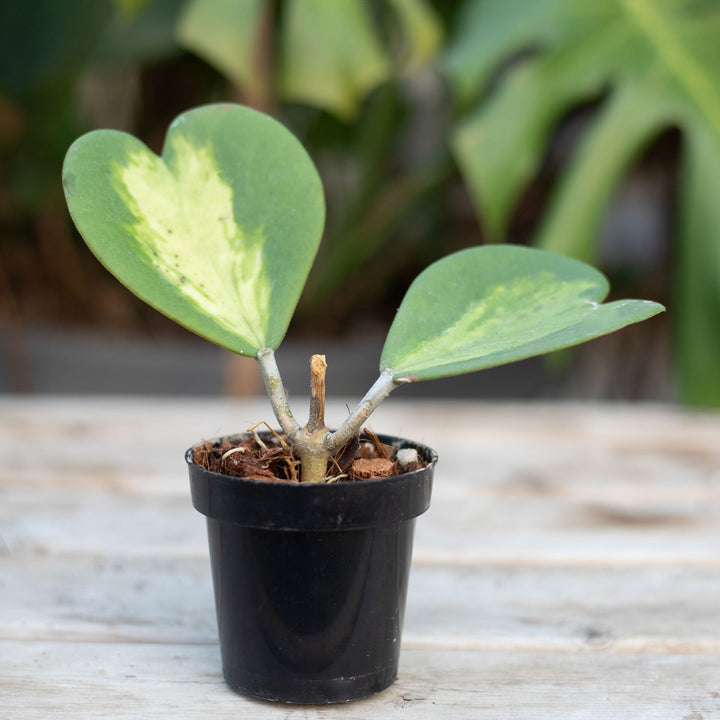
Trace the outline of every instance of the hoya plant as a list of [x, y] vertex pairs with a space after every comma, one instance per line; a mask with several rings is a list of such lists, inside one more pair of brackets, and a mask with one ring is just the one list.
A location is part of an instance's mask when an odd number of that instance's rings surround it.
[[482, 246], [456, 252], [432, 264], [413, 281], [395, 316], [382, 351], [378, 379], [337, 430], [330, 432], [324, 421], [325, 361], [319, 354], [311, 359], [311, 402], [308, 422], [302, 427], [292, 413], [274, 355], [284, 337], [319, 245], [324, 225], [324, 194], [316, 168], [298, 140], [278, 121], [243, 106], [226, 104], [198, 107], [179, 116], [170, 127], [160, 157], [133, 136], [114, 130], [95, 130], [78, 139], [67, 152], [62, 177], [69, 209], [77, 228], [97, 258], [136, 295], [188, 329], [225, 348], [258, 361], [276, 419], [301, 461], [301, 483], [327, 480], [329, 458], [358, 433], [369, 415], [399, 385], [479, 370], [577, 344], [655, 315], [663, 309], [659, 304], [639, 299], [602, 303], [609, 290], [605, 276], [585, 263], [551, 252], [515, 246]]

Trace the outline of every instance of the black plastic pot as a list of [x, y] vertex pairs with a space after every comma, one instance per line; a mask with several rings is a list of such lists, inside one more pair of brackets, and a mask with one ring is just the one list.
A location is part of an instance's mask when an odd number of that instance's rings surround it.
[[379, 436], [383, 442], [396, 447], [414, 447], [429, 464], [426, 468], [390, 478], [318, 485], [258, 481], [235, 478], [204, 470], [192, 462], [192, 449], [187, 452], [193, 505], [206, 516], [223, 668], [226, 681], [234, 690], [265, 699], [298, 703], [331, 703], [361, 698], [386, 688], [396, 679], [415, 519], [429, 507], [436, 453], [430, 448], [397, 438]]

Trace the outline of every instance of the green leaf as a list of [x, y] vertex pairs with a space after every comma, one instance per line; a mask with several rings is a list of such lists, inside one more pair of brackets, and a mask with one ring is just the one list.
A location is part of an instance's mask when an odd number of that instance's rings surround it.
[[432, 7], [423, 0], [386, 0], [398, 16], [402, 37], [402, 51], [399, 63], [405, 73], [411, 73], [422, 67], [434, 57], [442, 45], [443, 39], [443, 30], [441, 22]]
[[395, 379], [423, 380], [459, 374], [503, 364], [577, 344], [650, 317], [664, 309], [657, 303], [635, 300], [623, 300], [600, 305], [608, 291], [608, 282], [602, 274], [588, 265], [564, 256], [531, 248], [512, 246], [485, 246], [457, 252], [431, 265], [413, 283], [404, 298], [389, 332], [381, 358], [381, 370], [390, 369]]
[[[581, 12], [576, 3], [565, 0], [543, 0], [529, 5], [528, 12], [514, 15], [504, 0], [479, 0], [467, 3], [467, 18], [452, 41], [444, 65], [460, 96], [481, 95], [498, 64], [534, 47], [534, 55], [517, 60], [500, 75], [497, 85], [455, 132], [454, 151], [492, 238], [502, 235], [515, 202], [537, 170], [549, 134], [561, 113], [605, 89], [607, 95], [598, 117], [579, 146], [578, 158], [553, 196], [549, 218], [542, 231], [541, 246], [590, 259], [602, 214], [620, 177], [637, 153], [663, 128], [680, 124], [688, 128], [699, 115], [720, 141], [720, 4], [711, 0], [583, 0]], [[473, 56], [471, 47], [484, 48]]]
[[197, 108], [179, 116], [171, 125], [160, 158], [134, 137], [117, 131], [99, 130], [83, 136], [70, 147], [62, 173], [67, 202], [76, 226], [100, 261], [135, 294], [181, 324], [208, 339], [241, 354], [253, 356], [264, 347], [277, 347], [283, 338], [318, 247], [324, 219], [324, 202], [320, 179], [309, 157], [293, 135], [273, 119], [242, 106], [216, 105]]
[[[720, 157], [720, 5], [716, 0], [542, 0], [518, 13], [504, 0], [466, 0], [466, 14], [445, 57], [445, 69], [461, 101], [482, 99], [468, 120], [464, 120], [454, 135], [453, 149], [490, 237], [495, 240], [504, 236], [512, 210], [538, 168], [548, 138], [559, 115], [593, 96], [599, 103], [554, 191], [534, 244], [588, 261], [596, 257], [600, 225], [607, 207], [626, 170], [644, 147], [666, 128], [681, 128], [686, 182], [692, 182], [693, 191], [680, 187], [681, 207], [677, 298], [682, 307], [677, 339], [683, 397], [695, 404], [720, 404], [720, 389], [714, 389], [720, 360], [720, 343], [710, 337], [710, 327], [717, 328], [720, 305], [714, 269], [720, 237], [720, 218], [708, 196], [717, 186], [710, 158]], [[700, 176], [711, 179], [701, 185]], [[587, 77], [587, 84], [574, 80]]]
[[114, 0], [114, 4], [119, 12], [126, 17], [131, 17], [140, 11], [153, 0]]
[[647, 88], [628, 86], [617, 92], [600, 113], [577, 152], [571, 159], [563, 176], [555, 198], [544, 218], [535, 243], [544, 249], [567, 254], [587, 262], [595, 262], [597, 230], [617, 186], [633, 160], [663, 127], [657, 110], [662, 104], [662, 98], [655, 98]]
[[678, 260], [678, 277], [676, 285], [676, 309], [675, 320], [679, 342], [678, 363], [680, 393], [683, 400], [695, 406], [720, 407], [720, 212], [718, 189], [720, 185], [720, 147], [707, 128], [697, 127], [690, 136], [682, 173]]
[[577, 8], [577, 0], [534, 0], [523, 4], [520, 12], [517, 4], [506, 0], [466, 0], [462, 7], [454, 34], [443, 55], [441, 67], [449, 79], [457, 96], [465, 103], [479, 96], [500, 62], [507, 59], [509, 50], [525, 49], [546, 41], [558, 27], [556, 19], [565, 16], [574, 3]]
[[578, 59], [591, 54], [600, 61], [598, 48], [589, 44], [581, 44], [564, 55], [534, 59], [510, 75], [502, 90], [491, 97], [480, 109], [469, 116], [453, 133], [453, 148], [489, 237], [494, 240], [500, 239], [520, 193], [537, 172], [544, 155], [548, 139], [557, 119], [580, 98], [593, 96], [601, 86], [600, 63], [585, 64]]
[[295, 0], [288, 4], [284, 21], [280, 77], [281, 90], [285, 99], [317, 106], [348, 120], [355, 115], [364, 96], [373, 88], [391, 76], [391, 64], [376, 35], [367, 4], [361, 0]]
[[190, 0], [185, 7], [177, 27], [177, 34], [180, 44], [203, 58], [252, 95], [259, 94], [258, 84], [263, 82], [262, 75], [257, 72], [255, 66], [261, 21], [267, 2], [262, 0]]

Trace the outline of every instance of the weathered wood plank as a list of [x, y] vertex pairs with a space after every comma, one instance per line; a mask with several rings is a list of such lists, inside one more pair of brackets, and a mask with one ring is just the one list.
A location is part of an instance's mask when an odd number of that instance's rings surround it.
[[[716, 439], [720, 420], [715, 414], [690, 413], [662, 406], [646, 406], [575, 404], [509, 404], [406, 402], [392, 397], [374, 414], [372, 424], [376, 431], [408, 436], [444, 450], [473, 455], [478, 451], [511, 456], [517, 460], [581, 456], [590, 467], [595, 452], [610, 452], [617, 457], [629, 454], [650, 460], [660, 469], [666, 460], [705, 464], [720, 460]], [[269, 405], [261, 400], [238, 402], [190, 399], [162, 400], [127, 398], [43, 398], [33, 399], [5, 397], [0, 400], [0, 453], [21, 463], [22, 456], [12, 442], [28, 443], [42, 436], [41, 454], [46, 447], [62, 456], [92, 458], [111, 466], [131, 447], [175, 453], [202, 437], [243, 430], [252, 423], [269, 418]], [[345, 402], [328, 402], [328, 420], [338, 422], [346, 413]], [[102, 443], [96, 450], [80, 443], [86, 440]], [[292, 403], [301, 409], [308, 403], [302, 398]]]
[[[400, 682], [382, 696], [341, 708], [285, 708], [249, 701], [229, 693], [221, 682], [203, 521], [190, 505], [182, 454], [186, 446], [202, 437], [240, 430], [269, 415], [265, 401], [233, 402], [136, 399], [1, 398], [0, 417], [0, 716], [23, 719], [33, 717], [224, 717], [388, 717], [529, 718], [719, 718], [720, 587], [720, 417], [665, 408], [585, 405], [500, 405], [396, 402], [394, 398], [372, 419], [375, 429], [425, 440], [442, 454], [431, 510], [419, 520]], [[329, 421], [346, 413], [343, 402], [329, 403]]]
[[[441, 458], [431, 511], [419, 521], [417, 561], [472, 563], [660, 563], [717, 565], [720, 552], [720, 420], [712, 416], [679, 413], [668, 409], [611, 407], [600, 412], [592, 406], [503, 406], [399, 404], [391, 407], [392, 424], [423, 437], [423, 425], [434, 413], [441, 422], [449, 414], [460, 416], [460, 428], [436, 425]], [[3, 400], [0, 406], [0, 492], [0, 531], [8, 548], [35, 547], [45, 552], [76, 551], [84, 547], [143, 552], [164, 543], [180, 552], [202, 552], [202, 532], [192, 519], [182, 453], [189, 437], [197, 438], [194, 424], [213, 428], [210, 435], [238, 425], [237, 418], [258, 418], [263, 402], [236, 404], [192, 401], [186, 414], [177, 401], [164, 401], [155, 408], [152, 401], [63, 401], [58, 399], [33, 401]], [[138, 515], [136, 534], [118, 533], [118, 524], [126, 511]]]
[[[472, 564], [617, 565], [635, 566], [650, 564], [719, 566], [720, 554], [720, 502], [713, 500], [715, 489], [710, 483], [697, 491], [690, 482], [684, 497], [676, 503], [652, 501], [656, 488], [649, 488], [646, 508], [635, 498], [631, 504], [620, 498], [602, 497], [602, 488], [594, 498], [590, 487], [581, 493], [556, 493], [542, 497], [478, 491], [461, 496], [442, 490], [440, 474], [430, 511], [418, 520], [415, 558], [418, 563]], [[180, 468], [178, 481], [183, 490], [168, 495], [156, 487], [163, 482], [153, 475], [145, 476], [146, 495], [124, 492], [123, 486], [87, 488], [59, 485], [51, 489], [24, 485], [0, 488], [0, 544], [8, 552], [54, 554], [88, 552], [126, 555], [156, 553], [203, 555], [206, 549], [203, 518], [192, 509], [184, 468]], [[127, 532], [128, 517], [132, 518], [133, 532]]]
[[[660, 653], [720, 653], [720, 625], [717, 621], [720, 593], [717, 569], [650, 567], [642, 568], [452, 567], [419, 564], [413, 568], [406, 616], [404, 642], [409, 647], [491, 650], [546, 650], [571, 652], [602, 647], [610, 651]], [[3, 558], [2, 615], [0, 619], [0, 639], [172, 643], [216, 643], [216, 632], [209, 566], [205, 557], [160, 555], [129, 558], [85, 555], [7, 558]]]
[[624, 717], [640, 720], [717, 718], [720, 708], [717, 668], [720, 656], [676, 656], [614, 655], [600, 651], [581, 653], [433, 652], [407, 649], [402, 658], [398, 683], [377, 696], [350, 704], [321, 707], [269, 705], [236, 695], [224, 686], [219, 671], [218, 651], [214, 646], [40, 642], [36, 643], [1, 642], [0, 655], [14, 658], [11, 666], [0, 675], [2, 708], [12, 720], [108, 718], [127, 719], [180, 718], [191, 720], [213, 717], [285, 718], [319, 720], [342, 717], [356, 720], [413, 717], [419, 720], [451, 717], [466, 720], [482, 718], [511, 718], [519, 720], [616, 720]]

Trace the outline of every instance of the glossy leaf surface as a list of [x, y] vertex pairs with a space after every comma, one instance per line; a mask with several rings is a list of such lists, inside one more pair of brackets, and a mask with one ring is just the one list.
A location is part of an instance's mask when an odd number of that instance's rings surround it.
[[381, 369], [392, 369], [394, 378], [429, 379], [458, 374], [503, 364], [577, 344], [655, 315], [663, 309], [658, 303], [627, 299], [601, 305], [608, 291], [608, 282], [602, 274], [586, 264], [554, 253], [518, 246], [485, 246], [457, 252], [431, 265], [414, 281], [403, 300], [388, 335], [381, 359]]
[[323, 189], [312, 161], [292, 134], [269, 117], [237, 105], [216, 105], [197, 108], [179, 116], [171, 125], [160, 158], [130, 134], [109, 130], [94, 131], [78, 139], [67, 152], [63, 174], [67, 203], [76, 226], [100, 261], [136, 295], [199, 335], [239, 353], [252, 356], [263, 347], [277, 347], [284, 336], [318, 247], [324, 220]]

